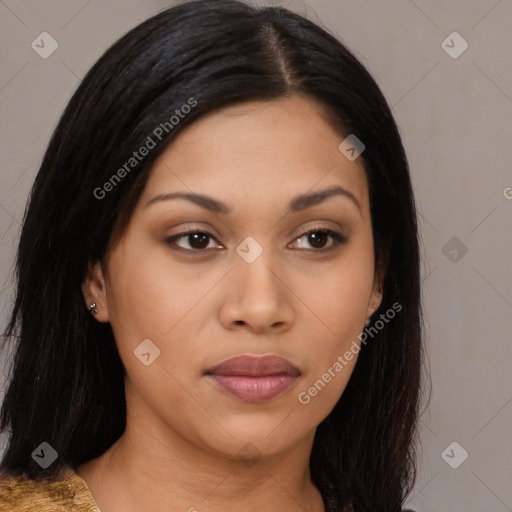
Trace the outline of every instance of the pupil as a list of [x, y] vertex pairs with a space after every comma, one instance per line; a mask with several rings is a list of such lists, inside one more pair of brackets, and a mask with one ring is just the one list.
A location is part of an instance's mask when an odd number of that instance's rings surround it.
[[[204, 248], [208, 246], [208, 235], [207, 235], [203, 233], [195, 233], [189, 236], [191, 236], [193, 240], [191, 244], [192, 247], [200, 248]], [[199, 245], [201, 247], [196, 247]]]
[[310, 239], [310, 243], [313, 247], [317, 247], [318, 249], [318, 244], [321, 248], [325, 243], [325, 237], [327, 237], [327, 233], [321, 232], [314, 232], [316, 233], [312, 233], [309, 235]]
[[[309, 242], [312, 246], [317, 248], [321, 248], [325, 245], [326, 241], [327, 233], [321, 232], [314, 232], [309, 235]], [[206, 248], [208, 245], [208, 235], [201, 233], [195, 233], [188, 236], [192, 237], [192, 241], [191, 246], [202, 249]]]

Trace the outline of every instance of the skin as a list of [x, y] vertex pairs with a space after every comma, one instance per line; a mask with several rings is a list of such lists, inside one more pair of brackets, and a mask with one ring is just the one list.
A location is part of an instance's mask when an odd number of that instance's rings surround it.
[[[295, 95], [270, 102], [253, 102], [229, 107], [208, 115], [186, 128], [157, 160], [122, 240], [109, 252], [106, 268], [92, 264], [82, 287], [87, 306], [95, 301], [99, 312], [94, 318], [100, 322], [110, 322], [126, 370], [127, 428], [121, 438], [101, 456], [77, 468], [77, 473], [84, 479], [102, 512], [161, 511], [261, 511], [271, 502], [275, 511], [324, 511], [321, 495], [311, 480], [309, 460], [316, 427], [329, 414], [344, 391], [357, 359], [357, 354], [306, 406], [298, 402], [298, 394], [308, 390], [356, 340], [366, 321], [380, 304], [382, 278], [374, 272], [374, 251], [367, 181], [361, 158], [350, 162], [337, 148], [345, 137], [326, 123], [321, 106], [309, 98]], [[220, 361], [242, 354], [283, 356], [301, 369], [301, 376], [286, 392], [265, 403], [249, 404], [221, 392], [203, 373]], [[162, 201], [144, 207], [155, 195], [179, 191], [205, 194], [225, 203], [233, 210], [228, 214], [211, 212], [185, 199]], [[294, 213], [286, 212], [290, 200], [298, 195], [338, 185], [351, 193], [360, 205], [343, 195], [332, 196], [316, 206]], [[144, 339], [150, 339], [160, 350], [160, 356], [146, 367], [133, 353]], [[250, 235], [264, 251], [250, 264], [237, 254], [236, 247]], [[302, 233], [325, 227], [349, 238], [337, 246], [331, 236], [316, 239]], [[193, 228], [212, 235], [198, 241], [188, 235], [168, 244], [165, 239]], [[249, 463], [236, 454], [249, 442], [258, 453]]]

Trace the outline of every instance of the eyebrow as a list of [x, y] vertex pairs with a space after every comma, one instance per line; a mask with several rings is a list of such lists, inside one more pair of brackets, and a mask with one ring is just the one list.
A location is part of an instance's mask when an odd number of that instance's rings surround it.
[[[324, 190], [308, 192], [297, 196], [290, 201], [288, 208], [289, 212], [298, 212], [317, 205], [332, 197], [339, 196], [347, 198], [357, 206], [358, 210], [362, 213], [362, 209], [360, 204], [356, 197], [349, 191], [339, 186], [334, 186]], [[228, 214], [233, 210], [226, 204], [216, 199], [202, 194], [183, 192], [174, 192], [172, 193], [160, 194], [154, 197], [147, 202], [144, 207], [145, 208], [158, 202], [176, 199], [184, 199], [194, 203], [207, 210], [215, 213]]]

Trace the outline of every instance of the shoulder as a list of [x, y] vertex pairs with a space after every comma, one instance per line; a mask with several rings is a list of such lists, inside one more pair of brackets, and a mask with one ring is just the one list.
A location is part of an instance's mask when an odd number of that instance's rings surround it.
[[27, 475], [14, 475], [0, 471], [0, 501], [3, 510], [11, 512], [100, 512], [91, 495], [85, 482], [70, 468], [64, 468], [56, 478], [37, 480], [30, 479]]

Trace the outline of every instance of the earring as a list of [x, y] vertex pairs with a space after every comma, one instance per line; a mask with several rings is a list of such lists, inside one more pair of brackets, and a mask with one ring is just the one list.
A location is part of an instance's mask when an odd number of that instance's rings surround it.
[[96, 307], [96, 303], [92, 303], [89, 308], [89, 312], [91, 312], [95, 315], [98, 314], [98, 309]]
[[365, 322], [365, 327], [369, 326], [371, 322], [370, 321], [368, 318]]

